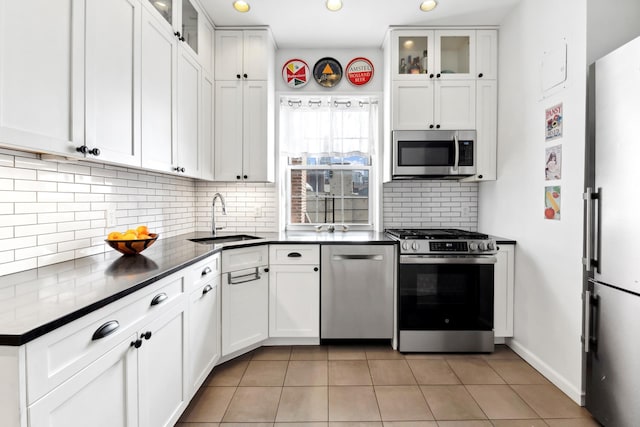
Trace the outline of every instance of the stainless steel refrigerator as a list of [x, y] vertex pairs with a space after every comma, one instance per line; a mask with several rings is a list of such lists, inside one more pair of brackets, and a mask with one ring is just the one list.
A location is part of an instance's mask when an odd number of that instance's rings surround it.
[[640, 425], [640, 37], [598, 60], [590, 67], [589, 80], [588, 138], [585, 203], [585, 273], [586, 279], [583, 344], [586, 355], [586, 407], [600, 423], [606, 426], [621, 427]]

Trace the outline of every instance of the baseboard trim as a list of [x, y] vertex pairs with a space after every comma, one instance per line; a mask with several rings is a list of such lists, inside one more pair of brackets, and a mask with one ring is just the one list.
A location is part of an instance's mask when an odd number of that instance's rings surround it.
[[568, 381], [565, 377], [561, 375], [531, 351], [513, 338], [508, 338], [506, 341], [506, 345], [508, 346], [516, 353], [537, 370], [575, 402], [581, 406], [584, 406], [585, 402], [585, 397], [583, 392]]

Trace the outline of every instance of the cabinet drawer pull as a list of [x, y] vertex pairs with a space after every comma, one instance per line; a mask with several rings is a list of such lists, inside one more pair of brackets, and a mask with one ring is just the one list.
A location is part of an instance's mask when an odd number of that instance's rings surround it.
[[210, 285], [206, 285], [203, 290], [202, 293], [203, 296], [207, 294], [208, 293], [213, 290], [212, 286]]
[[313, 271], [315, 272], [319, 271], [319, 268], [318, 267], [314, 267]]
[[259, 272], [259, 270], [256, 266], [254, 273], [247, 274], [234, 277], [232, 277], [230, 273], [228, 276], [228, 283], [231, 284], [240, 284], [258, 280], [262, 277], [261, 276]]
[[202, 270], [201, 276], [205, 276], [210, 273], [212, 272], [211, 268], [207, 266], [203, 271]]
[[115, 320], [112, 320], [105, 323], [96, 330], [93, 335], [92, 338], [93, 341], [101, 339], [111, 334], [116, 331], [119, 327], [119, 322]]
[[167, 300], [168, 297], [166, 293], [163, 292], [155, 296], [152, 300], [150, 306], [155, 306], [160, 304], [166, 300]]
[[299, 258], [303, 256], [298, 252], [290, 252], [287, 256], [291, 258]]

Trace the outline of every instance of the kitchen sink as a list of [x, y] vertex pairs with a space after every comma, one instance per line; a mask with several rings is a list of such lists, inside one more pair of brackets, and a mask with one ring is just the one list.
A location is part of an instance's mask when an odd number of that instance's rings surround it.
[[187, 239], [191, 241], [202, 244], [228, 243], [235, 242], [251, 240], [261, 239], [261, 237], [247, 235], [242, 234], [242, 235], [215, 236], [201, 238]]

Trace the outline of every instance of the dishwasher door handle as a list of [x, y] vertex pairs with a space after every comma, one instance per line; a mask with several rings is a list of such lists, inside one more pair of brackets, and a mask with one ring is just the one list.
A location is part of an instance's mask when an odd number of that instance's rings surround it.
[[332, 256], [332, 260], [338, 261], [339, 260], [372, 260], [381, 261], [384, 259], [383, 255], [365, 254], [353, 254], [351, 255], [334, 255]]
[[245, 283], [253, 281], [258, 280], [262, 277], [261, 276], [259, 272], [259, 268], [255, 267], [255, 272], [248, 274], [241, 275], [233, 277], [230, 273], [228, 276], [228, 283], [232, 285]]

